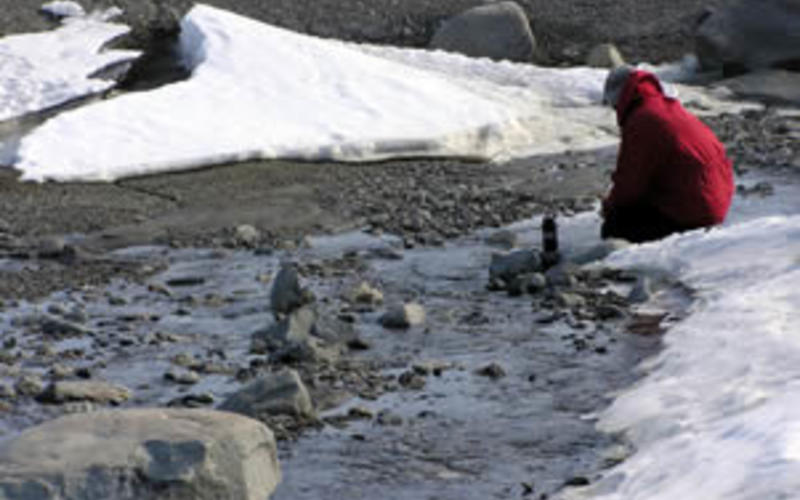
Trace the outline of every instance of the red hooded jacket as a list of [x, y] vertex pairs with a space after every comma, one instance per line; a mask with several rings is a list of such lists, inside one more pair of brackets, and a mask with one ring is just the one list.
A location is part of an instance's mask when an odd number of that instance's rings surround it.
[[709, 128], [681, 106], [676, 99], [666, 97], [658, 79], [649, 72], [634, 71], [628, 79], [617, 103], [617, 118], [622, 137], [616, 169], [612, 176], [613, 186], [603, 205], [605, 215], [610, 215], [616, 211], [643, 205], [651, 206], [679, 226], [690, 229], [718, 224], [724, 220], [732, 200], [734, 184], [731, 160], [727, 158], [724, 147]]

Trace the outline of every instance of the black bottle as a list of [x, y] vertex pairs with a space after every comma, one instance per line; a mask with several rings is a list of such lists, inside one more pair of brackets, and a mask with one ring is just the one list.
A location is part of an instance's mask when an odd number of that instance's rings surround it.
[[553, 213], [548, 213], [543, 217], [541, 226], [542, 234], [542, 257], [543, 265], [545, 269], [556, 265], [560, 260], [560, 256], [558, 248], [558, 239], [556, 217]]

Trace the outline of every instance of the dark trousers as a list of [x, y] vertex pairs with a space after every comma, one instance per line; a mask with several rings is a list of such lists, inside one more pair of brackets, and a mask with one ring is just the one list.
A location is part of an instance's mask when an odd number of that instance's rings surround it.
[[601, 238], [618, 238], [627, 240], [633, 243], [639, 243], [661, 239], [671, 234], [691, 229], [679, 226], [652, 207], [644, 205], [633, 207], [627, 207], [621, 210], [615, 210], [607, 215], [602, 225], [601, 232]]

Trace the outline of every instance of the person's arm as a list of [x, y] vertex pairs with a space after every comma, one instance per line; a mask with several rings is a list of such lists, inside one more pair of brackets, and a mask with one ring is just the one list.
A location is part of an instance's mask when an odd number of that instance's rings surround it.
[[612, 175], [612, 186], [610, 192], [603, 202], [603, 215], [607, 216], [611, 211], [638, 204], [646, 199], [658, 164], [664, 161], [666, 152], [659, 132], [653, 124], [646, 123], [650, 120], [638, 120], [632, 117], [623, 129], [622, 139], [618, 156], [616, 169]]

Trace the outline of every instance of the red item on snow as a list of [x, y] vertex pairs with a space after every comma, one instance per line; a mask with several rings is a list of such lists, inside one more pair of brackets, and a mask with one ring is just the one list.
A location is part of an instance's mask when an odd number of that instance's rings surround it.
[[651, 73], [636, 70], [632, 73], [626, 83], [616, 107], [622, 138], [611, 191], [603, 203], [603, 212], [607, 219], [626, 210], [644, 206], [651, 207], [682, 230], [686, 230], [718, 224], [723, 221], [729, 209], [734, 191], [732, 164], [726, 155], [724, 147], [709, 128], [687, 110], [675, 99], [666, 96], [658, 79]]

